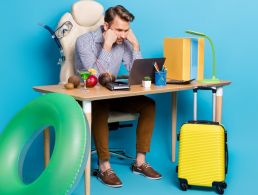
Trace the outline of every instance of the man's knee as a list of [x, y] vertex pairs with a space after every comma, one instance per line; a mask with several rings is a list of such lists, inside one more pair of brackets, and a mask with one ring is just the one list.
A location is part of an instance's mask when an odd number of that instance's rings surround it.
[[147, 98], [146, 103], [147, 105], [155, 110], [155, 106], [156, 104], [154, 100], [148, 97], [148, 100]]
[[154, 100], [150, 98], [145, 96], [145, 97], [142, 110], [144, 110], [146, 112], [155, 113], [155, 108], [156, 104]]
[[92, 115], [95, 116], [99, 116], [103, 115], [108, 116], [109, 114], [110, 107], [108, 103], [109, 102], [103, 101], [94, 101], [92, 104]]

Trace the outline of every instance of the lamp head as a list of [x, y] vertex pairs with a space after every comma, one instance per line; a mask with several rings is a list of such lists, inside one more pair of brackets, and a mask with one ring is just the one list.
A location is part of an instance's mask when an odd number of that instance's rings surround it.
[[207, 35], [203, 34], [203, 33], [190, 30], [186, 30], [185, 32], [189, 34], [200, 36], [205, 37], [207, 37]]
[[216, 59], [214, 45], [210, 37], [203, 33], [190, 30], [187, 30], [184, 32], [189, 34], [198, 36], [208, 39], [209, 42], [211, 46], [212, 50], [213, 63], [212, 66], [212, 79], [207, 79], [200, 81], [206, 83], [214, 82], [212, 83], [217, 82], [219, 82], [219, 79], [216, 78]]

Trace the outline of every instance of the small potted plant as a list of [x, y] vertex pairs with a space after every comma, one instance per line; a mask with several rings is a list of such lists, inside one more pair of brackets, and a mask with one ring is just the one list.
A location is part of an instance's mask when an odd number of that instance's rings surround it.
[[150, 88], [151, 86], [151, 80], [150, 76], [145, 76], [142, 81], [142, 86], [145, 88]]

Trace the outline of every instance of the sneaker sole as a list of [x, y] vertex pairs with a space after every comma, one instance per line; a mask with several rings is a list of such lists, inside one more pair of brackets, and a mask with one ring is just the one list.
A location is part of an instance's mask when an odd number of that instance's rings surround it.
[[134, 171], [132, 171], [133, 173], [137, 175], [141, 175], [149, 179], [154, 180], [158, 180], [162, 178], [162, 176], [160, 177], [155, 178], [151, 177], [149, 177], [145, 175], [142, 173]]
[[106, 184], [106, 183], [102, 181], [102, 179], [97, 176], [97, 178], [100, 182], [109, 187], [116, 188], [122, 187], [122, 183], [121, 185], [112, 185]]

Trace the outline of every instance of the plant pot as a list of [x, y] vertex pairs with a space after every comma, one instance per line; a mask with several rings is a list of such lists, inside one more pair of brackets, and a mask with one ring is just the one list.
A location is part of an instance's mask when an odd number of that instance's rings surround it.
[[142, 82], [142, 86], [145, 88], [150, 88], [151, 86], [151, 81], [145, 81], [143, 80]]

